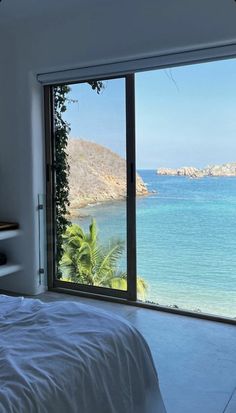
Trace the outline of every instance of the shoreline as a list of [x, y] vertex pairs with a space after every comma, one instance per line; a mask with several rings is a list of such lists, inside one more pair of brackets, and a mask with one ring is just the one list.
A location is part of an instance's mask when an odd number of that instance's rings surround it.
[[[82, 215], [78, 212], [82, 209], [91, 208], [98, 206], [106, 205], [110, 203], [110, 204], [122, 202], [126, 201], [127, 197], [123, 195], [123, 197], [100, 200], [101, 201], [96, 200], [88, 202], [81, 202], [78, 207], [69, 208], [69, 213], [66, 218], [84, 218], [89, 216]], [[138, 198], [142, 198], [147, 197], [153, 194], [155, 192], [149, 192], [145, 194], [137, 194], [136, 197]]]
[[230, 311], [227, 311], [226, 314], [222, 314], [222, 312], [217, 305], [215, 307], [211, 304], [203, 304], [203, 308], [199, 308], [201, 307], [201, 303], [200, 302], [199, 307], [195, 307], [192, 303], [188, 307], [188, 303], [184, 304], [167, 304], [165, 301], [167, 300], [162, 296], [160, 296], [159, 301], [160, 302], [156, 302], [149, 298], [148, 298], [144, 300], [140, 300], [144, 303], [150, 304], [159, 307], [164, 307], [172, 309], [174, 309], [182, 311], [189, 311], [193, 313], [202, 315], [211, 316], [221, 317], [229, 319], [236, 320], [236, 314]]

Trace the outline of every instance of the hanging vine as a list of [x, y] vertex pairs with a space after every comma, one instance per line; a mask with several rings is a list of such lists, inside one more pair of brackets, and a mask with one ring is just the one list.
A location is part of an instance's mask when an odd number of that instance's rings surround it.
[[[67, 148], [70, 130], [70, 124], [64, 120], [63, 115], [66, 111], [68, 102], [74, 102], [67, 98], [71, 89], [67, 84], [53, 87], [54, 97], [54, 108], [55, 130], [55, 174], [56, 178], [55, 189], [56, 226], [56, 237], [57, 253], [56, 257], [57, 263], [57, 278], [61, 278], [62, 274], [59, 267], [63, 252], [62, 243], [63, 245], [63, 235], [65, 234], [66, 228], [70, 225], [69, 216], [69, 208], [70, 204], [69, 199], [69, 178], [70, 168], [68, 160]], [[99, 94], [104, 87], [104, 83], [101, 81], [89, 81], [88, 83], [91, 87], [94, 90]]]

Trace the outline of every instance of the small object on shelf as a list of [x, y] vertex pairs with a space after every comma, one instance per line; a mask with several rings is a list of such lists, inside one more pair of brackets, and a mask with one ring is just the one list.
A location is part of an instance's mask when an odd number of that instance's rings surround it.
[[0, 254], [0, 266], [8, 264], [7, 263], [7, 258], [5, 254], [1, 253]]
[[19, 228], [19, 224], [18, 223], [4, 222], [0, 222], [0, 231], [14, 230]]

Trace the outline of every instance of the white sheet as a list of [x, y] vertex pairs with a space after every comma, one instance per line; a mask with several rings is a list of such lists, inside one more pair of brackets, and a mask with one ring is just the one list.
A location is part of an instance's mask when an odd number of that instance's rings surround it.
[[124, 320], [92, 307], [69, 301], [64, 301], [49, 303], [43, 303], [39, 300], [10, 297], [0, 295], [0, 413], [142, 413], [165, 413], [160, 393], [157, 376], [148, 346], [137, 330]]

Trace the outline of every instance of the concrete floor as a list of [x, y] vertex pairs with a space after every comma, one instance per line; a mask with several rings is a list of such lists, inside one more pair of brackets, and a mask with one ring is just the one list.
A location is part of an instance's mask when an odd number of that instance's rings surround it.
[[64, 300], [73, 300], [104, 309], [117, 314], [125, 318], [141, 332], [150, 346], [159, 376], [161, 390], [165, 404], [168, 413], [236, 413], [236, 326], [197, 319], [119, 304], [61, 294], [48, 292], [38, 297], [43, 301]]

